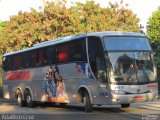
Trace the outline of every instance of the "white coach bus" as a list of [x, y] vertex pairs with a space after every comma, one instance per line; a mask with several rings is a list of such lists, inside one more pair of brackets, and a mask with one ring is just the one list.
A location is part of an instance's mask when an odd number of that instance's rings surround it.
[[68, 103], [73, 104], [77, 103], [83, 105], [86, 112], [91, 112], [93, 108], [93, 105], [119, 104], [123, 107], [129, 107], [131, 103], [154, 101], [158, 96], [158, 89], [156, 67], [153, 58], [153, 52], [147, 38], [144, 34], [132, 32], [121, 32], [111, 31], [109, 32], [96, 32], [74, 36], [60, 38], [53, 40], [36, 44], [32, 47], [27, 49], [8, 53], [3, 55], [3, 93], [5, 98], [15, 100], [19, 106], [24, 106], [33, 107], [37, 101], [42, 102], [48, 102], [59, 103], [63, 105]]

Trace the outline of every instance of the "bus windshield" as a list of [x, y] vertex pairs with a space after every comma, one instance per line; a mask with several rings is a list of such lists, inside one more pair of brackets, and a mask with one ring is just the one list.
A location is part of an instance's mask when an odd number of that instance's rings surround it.
[[153, 60], [152, 54], [149, 52], [111, 52], [107, 55], [109, 55], [110, 61], [112, 65], [112, 70], [111, 75], [112, 77], [111, 82], [146, 82], [155, 81], [156, 79], [156, 72]]
[[142, 51], [140, 50], [147, 51], [151, 51], [151, 47], [150, 46], [147, 38], [145, 37], [138, 37], [134, 36], [136, 37], [128, 36], [111, 36], [109, 37], [104, 37], [104, 39], [105, 47], [107, 51]]
[[156, 79], [156, 68], [154, 64], [153, 56], [151, 50], [148, 40], [146, 37], [142, 37], [124, 36], [111, 37], [113, 36], [109, 37], [104, 37], [104, 40], [105, 48], [108, 52], [109, 61], [110, 61], [112, 67], [111, 72], [111, 82], [137, 82], [141, 83], [155, 81]]

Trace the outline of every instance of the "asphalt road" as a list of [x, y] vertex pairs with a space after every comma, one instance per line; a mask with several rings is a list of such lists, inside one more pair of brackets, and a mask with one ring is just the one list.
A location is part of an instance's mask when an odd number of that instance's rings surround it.
[[91, 113], [85, 113], [83, 109], [83, 107], [75, 105], [67, 105], [63, 107], [59, 105], [48, 105], [38, 104], [36, 107], [32, 108], [22, 107], [18, 107], [15, 102], [0, 102], [0, 119], [10, 120], [11, 119], [15, 119], [34, 120], [160, 120], [160, 100], [158, 100], [154, 102], [144, 103], [131, 104], [131, 108], [122, 108], [118, 105], [114, 105], [94, 106], [93, 112]]

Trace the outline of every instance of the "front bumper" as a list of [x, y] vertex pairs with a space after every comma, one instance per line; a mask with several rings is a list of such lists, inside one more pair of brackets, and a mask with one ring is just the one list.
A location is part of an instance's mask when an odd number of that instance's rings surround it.
[[151, 92], [153, 93], [138, 94], [132, 94], [122, 95], [112, 94], [112, 96], [111, 103], [114, 104], [126, 104], [133, 103], [148, 102], [153, 101], [157, 99], [158, 97], [158, 92]]

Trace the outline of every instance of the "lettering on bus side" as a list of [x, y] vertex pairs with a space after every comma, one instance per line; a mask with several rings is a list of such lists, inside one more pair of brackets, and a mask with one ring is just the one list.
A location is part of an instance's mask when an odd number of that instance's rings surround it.
[[29, 80], [30, 78], [30, 70], [24, 70], [26, 71], [21, 71], [11, 72], [7, 72], [7, 74], [5, 78], [7, 80]]
[[115, 86], [115, 90], [123, 90], [124, 88], [124, 86]]
[[100, 96], [108, 96], [108, 93], [104, 92], [100, 92]]

